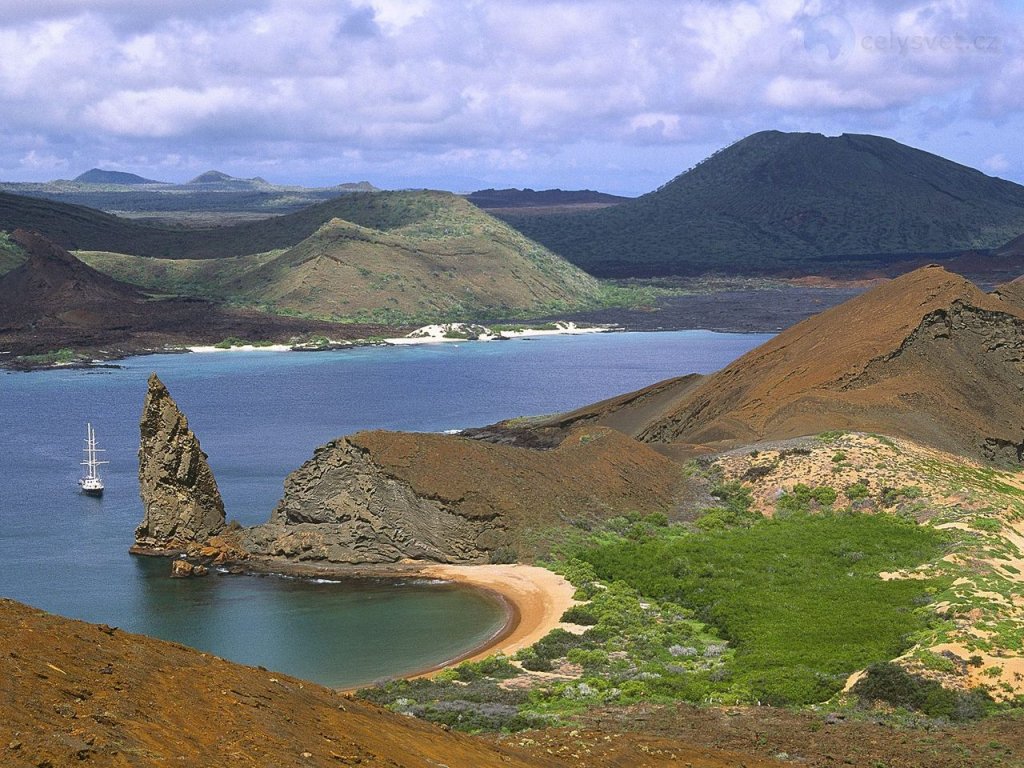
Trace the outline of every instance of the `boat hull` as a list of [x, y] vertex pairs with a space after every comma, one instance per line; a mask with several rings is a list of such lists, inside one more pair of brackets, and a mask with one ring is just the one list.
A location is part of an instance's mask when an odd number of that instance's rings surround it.
[[84, 495], [95, 497], [102, 497], [103, 493], [103, 488], [82, 488], [81, 491]]

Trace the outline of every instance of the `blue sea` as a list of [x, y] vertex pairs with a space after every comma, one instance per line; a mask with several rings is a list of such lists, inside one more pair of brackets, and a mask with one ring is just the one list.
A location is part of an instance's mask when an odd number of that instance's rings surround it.
[[[138, 423], [149, 374], [155, 371], [167, 385], [207, 452], [230, 517], [246, 525], [264, 522], [281, 495], [283, 479], [325, 441], [362, 429], [441, 431], [484, 425], [509, 417], [564, 411], [684, 373], [714, 371], [768, 339], [768, 335], [682, 331], [555, 336], [500, 342], [464, 342], [313, 353], [245, 352], [144, 356], [121, 361], [118, 369], [61, 370], [0, 374], [0, 594], [60, 614], [179, 642], [244, 663], [262, 666], [331, 685], [347, 687], [423, 669], [476, 646], [500, 627], [505, 613], [498, 603], [478, 591], [436, 583], [368, 581], [325, 583], [275, 577], [213, 575], [205, 579], [171, 580], [166, 560], [131, 557], [127, 552], [142, 514], [137, 481]], [[87, 421], [92, 423], [109, 464], [100, 469], [107, 489], [101, 500], [80, 495], [77, 486]]]

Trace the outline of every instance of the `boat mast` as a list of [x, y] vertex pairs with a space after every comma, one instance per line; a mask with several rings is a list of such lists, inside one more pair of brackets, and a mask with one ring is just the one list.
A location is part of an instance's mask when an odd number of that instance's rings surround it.
[[88, 467], [87, 479], [99, 479], [97, 468], [100, 464], [110, 463], [107, 461], [97, 460], [96, 456], [97, 452], [101, 452], [106, 449], [100, 449], [96, 447], [95, 435], [91, 423], [87, 423], [86, 454], [86, 460], [80, 463]]

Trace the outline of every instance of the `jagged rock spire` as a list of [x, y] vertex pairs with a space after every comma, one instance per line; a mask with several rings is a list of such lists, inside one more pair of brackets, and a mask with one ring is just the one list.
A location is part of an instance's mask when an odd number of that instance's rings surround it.
[[184, 548], [191, 543], [205, 541], [225, 528], [225, 513], [222, 499], [214, 477], [200, 444], [166, 387], [154, 373], [150, 376], [140, 424], [139, 471], [140, 491], [145, 511], [144, 519], [135, 532], [135, 551], [171, 551]]

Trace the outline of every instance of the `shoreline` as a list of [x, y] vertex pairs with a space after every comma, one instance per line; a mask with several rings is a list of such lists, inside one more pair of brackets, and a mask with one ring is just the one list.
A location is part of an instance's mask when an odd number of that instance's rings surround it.
[[[302, 578], [334, 578], [427, 579], [456, 584], [483, 592], [502, 605], [506, 619], [499, 628], [483, 641], [451, 658], [442, 660], [425, 668], [398, 675], [393, 679], [410, 679], [433, 676], [450, 667], [466, 661], [477, 661], [499, 653], [509, 656], [537, 642], [552, 630], [562, 625], [561, 616], [577, 602], [574, 597], [576, 589], [562, 576], [539, 566], [524, 564], [501, 564], [461, 565], [434, 563], [403, 562], [388, 564], [308, 564], [270, 559], [240, 562], [246, 574], [278, 575]], [[344, 692], [352, 692], [366, 685], [353, 688], [338, 688]]]

